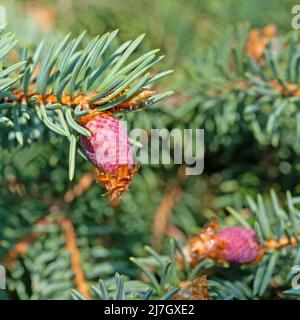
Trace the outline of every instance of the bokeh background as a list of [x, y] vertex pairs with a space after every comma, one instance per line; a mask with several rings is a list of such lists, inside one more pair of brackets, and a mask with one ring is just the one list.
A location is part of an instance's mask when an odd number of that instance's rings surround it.
[[[134, 38], [141, 33], [146, 33], [145, 39], [139, 48], [137, 54], [151, 48], [161, 48], [161, 52], [166, 55], [160, 67], [174, 69], [174, 73], [160, 83], [162, 90], [175, 90], [173, 96], [150, 109], [127, 115], [133, 127], [152, 128], [186, 128], [205, 127], [205, 167], [202, 176], [184, 177], [181, 166], [143, 166], [119, 207], [112, 207], [102, 193], [101, 187], [93, 183], [92, 165], [81, 159], [77, 159], [75, 180], [68, 182], [68, 146], [61, 140], [43, 142], [41, 138], [33, 144], [22, 148], [0, 148], [0, 262], [6, 265], [8, 272], [8, 290], [0, 294], [5, 299], [69, 298], [70, 289], [77, 287], [74, 278], [76, 272], [70, 263], [70, 253], [66, 248], [66, 237], [75, 237], [80, 253], [80, 261], [88, 284], [95, 284], [100, 277], [110, 282], [116, 271], [134, 280], [139, 273], [127, 259], [131, 256], [144, 256], [144, 244], [149, 244], [162, 253], [170, 236], [183, 242], [213, 216], [226, 216], [225, 207], [229, 205], [239, 210], [243, 208], [245, 195], [267, 194], [272, 187], [280, 196], [289, 189], [296, 194], [300, 191], [300, 166], [297, 149], [289, 135], [278, 145], [263, 143], [241, 122], [237, 121], [222, 130], [208, 123], [219, 113], [220, 122], [226, 117], [218, 108], [218, 96], [210, 100], [213, 106], [208, 113], [204, 113], [199, 105], [199, 99], [205, 90], [206, 63], [199, 64], [202, 57], [225, 41], [234, 27], [262, 28], [271, 23], [276, 25], [279, 33], [284, 35], [291, 32], [291, 8], [298, 1], [264, 0], [259, 1], [237, 0], [99, 0], [23, 1], [12, 0], [0, 2], [6, 7], [8, 27], [20, 40], [20, 44], [34, 47], [42, 39], [52, 41], [70, 32], [76, 36], [86, 28], [89, 37], [119, 28], [118, 42]], [[66, 217], [72, 221], [73, 232], [66, 233], [61, 225], [55, 223], [57, 217]], [[46, 218], [55, 222], [48, 224], [42, 221]]]

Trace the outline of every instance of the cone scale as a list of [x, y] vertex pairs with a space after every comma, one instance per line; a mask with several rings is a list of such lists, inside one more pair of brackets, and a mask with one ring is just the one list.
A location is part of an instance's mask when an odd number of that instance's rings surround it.
[[118, 201], [123, 192], [127, 190], [140, 166], [134, 164], [133, 156], [125, 126], [109, 112], [96, 111], [94, 110], [87, 115], [80, 118], [79, 123], [81, 125], [91, 132], [92, 136], [91, 137], [81, 136], [81, 144], [91, 162], [94, 164], [96, 173], [96, 179], [107, 191], [107, 193], [111, 202]]

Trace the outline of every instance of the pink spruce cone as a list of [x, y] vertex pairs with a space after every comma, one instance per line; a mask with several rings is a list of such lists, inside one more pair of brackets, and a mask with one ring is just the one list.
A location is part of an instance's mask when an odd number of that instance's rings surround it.
[[243, 263], [258, 262], [263, 257], [264, 251], [263, 247], [258, 242], [254, 230], [237, 226], [220, 229], [217, 221], [214, 219], [211, 223], [201, 230], [198, 235], [190, 239], [187, 245], [184, 249], [185, 256], [192, 266], [196, 265], [201, 259], [208, 258], [222, 262], [238, 263], [243, 264]]
[[94, 118], [85, 124], [85, 128], [89, 130], [92, 134], [91, 138], [83, 136], [81, 138], [82, 145], [87, 155], [94, 165], [106, 172], [113, 172], [121, 165], [127, 164], [129, 169], [133, 169], [133, 158], [131, 148], [124, 125], [112, 116], [110, 115], [95, 115]]
[[118, 199], [121, 194], [126, 190], [127, 190], [138, 168], [139, 167], [134, 168], [132, 152], [125, 126], [121, 122], [114, 118], [112, 114], [108, 112], [94, 111], [89, 114], [81, 118], [79, 122], [82, 125], [92, 133], [92, 137], [81, 136], [81, 143], [88, 157], [95, 166], [96, 168], [96, 180], [106, 188], [112, 200]]
[[217, 237], [219, 241], [224, 242], [225, 246], [222, 252], [223, 259], [228, 262], [234, 263], [238, 263], [242, 264], [254, 261], [260, 254], [261, 248], [257, 240], [254, 230], [245, 228], [243, 227], [235, 226], [225, 228], [217, 232]]

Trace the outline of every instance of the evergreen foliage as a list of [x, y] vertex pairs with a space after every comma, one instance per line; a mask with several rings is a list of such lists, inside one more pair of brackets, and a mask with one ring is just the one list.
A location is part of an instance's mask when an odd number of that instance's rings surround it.
[[[224, 1], [221, 6], [218, 1], [154, 1], [150, 6], [148, 1], [88, 1], [85, 7], [77, 0], [58, 8], [57, 2], [48, 0], [46, 5], [33, 7], [28, 1], [16, 1], [5, 4], [8, 12], [8, 26], [0, 31], [0, 262], [7, 270], [7, 290], [0, 290], [0, 299], [113, 299], [175, 299], [184, 295], [194, 280], [207, 278], [210, 299], [299, 299], [300, 291], [292, 287], [293, 267], [300, 264], [300, 183], [300, 167], [298, 161], [300, 150], [299, 75], [300, 48], [298, 31], [292, 31], [290, 26], [292, 1]], [[132, 128], [143, 128], [149, 133], [152, 128], [205, 128], [205, 166], [203, 175], [186, 177], [182, 174], [183, 168], [176, 165], [143, 165], [118, 206], [112, 206], [102, 194], [102, 188], [93, 182], [92, 166], [80, 144], [80, 136], [89, 136], [90, 132], [77, 121], [93, 109], [112, 112], [117, 118], [124, 117]], [[240, 226], [253, 229], [264, 254], [261, 260], [255, 263], [233, 264], [208, 257], [193, 264], [188, 258], [187, 245], [212, 219], [217, 219], [220, 229], [232, 226]], [[20, 16], [18, 22], [10, 18], [13, 11]], [[167, 58], [161, 62], [163, 57], [155, 47], [160, 47]], [[266, 35], [266, 26], [273, 28], [271, 34]], [[28, 10], [27, 19], [21, 16], [23, 10]], [[206, 291], [204, 279], [200, 290]], [[263, 43], [261, 52], [254, 50]]]

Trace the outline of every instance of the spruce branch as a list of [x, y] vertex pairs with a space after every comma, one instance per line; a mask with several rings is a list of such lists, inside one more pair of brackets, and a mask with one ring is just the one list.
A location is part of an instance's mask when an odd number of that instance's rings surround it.
[[184, 119], [188, 123], [197, 121], [197, 125], [205, 128], [207, 134], [215, 135], [217, 133], [220, 137], [218, 141], [214, 143], [213, 149], [219, 148], [216, 144], [223, 145], [230, 140], [225, 137], [232, 137], [236, 140], [251, 133], [259, 144], [264, 147], [269, 146], [276, 148], [283, 144], [299, 152], [299, 114], [298, 109], [300, 92], [299, 87], [298, 67], [299, 63], [299, 48], [298, 37], [296, 33], [292, 33], [286, 36], [280, 36], [274, 25], [269, 25], [261, 30], [251, 29], [247, 26], [241, 26], [233, 31], [229, 31], [225, 41], [222, 45], [211, 49], [205, 54], [200, 54], [186, 66], [186, 74], [189, 80], [187, 90], [193, 99], [188, 101], [182, 108], [178, 108], [174, 113], [175, 119]]
[[[66, 243], [66, 249], [70, 255], [70, 265], [73, 272], [74, 272], [75, 282], [78, 289], [86, 298], [91, 299], [89, 292], [89, 290], [81, 264], [80, 257], [80, 252], [78, 247], [76, 243], [76, 236], [74, 228], [72, 222], [67, 218], [62, 217], [53, 219], [49, 219], [49, 217], [46, 217], [39, 220], [35, 223], [35, 227], [40, 227], [41, 230], [57, 225], [64, 231]], [[6, 267], [10, 269], [14, 268], [14, 263], [17, 258], [25, 256], [28, 250], [33, 243], [33, 242], [37, 240], [41, 233], [36, 229], [32, 229], [9, 251], [4, 262]]]
[[[90, 132], [78, 123], [78, 119], [94, 110], [116, 113], [141, 110], [169, 96], [173, 92], [160, 93], [156, 94], [151, 88], [154, 82], [169, 74], [172, 71], [166, 71], [156, 74], [148, 72], [164, 57], [158, 55], [159, 49], [152, 50], [129, 62], [128, 60], [144, 38], [144, 34], [122, 44], [114, 52], [108, 53], [112, 43], [117, 36], [118, 30], [94, 38], [83, 49], [81, 44], [85, 36], [85, 32], [70, 41], [70, 33], [59, 42], [51, 45], [42, 40], [33, 53], [28, 48], [24, 48], [21, 55], [26, 60], [3, 70], [0, 74], [0, 79], [3, 79], [0, 91], [2, 104], [0, 104], [1, 118], [1, 123], [8, 127], [12, 126], [14, 130], [13, 136], [21, 146], [26, 142], [31, 142], [33, 137], [30, 133], [33, 122], [42, 124], [54, 133], [61, 136], [69, 141], [69, 179], [73, 180], [75, 169], [76, 152], [82, 153], [78, 145], [78, 135], [91, 137]], [[3, 44], [0, 54], [1, 59], [17, 44], [10, 33], [4, 33], [1, 40]], [[7, 76], [12, 73], [21, 67], [22, 73], [12, 77]]]
[[[256, 252], [256, 257], [249, 262], [253, 263], [234, 261], [244, 266], [245, 273], [249, 272], [249, 276], [244, 283], [231, 283], [217, 274], [214, 277], [213, 281], [217, 280], [220, 291], [241, 299], [251, 299], [264, 297], [267, 291], [270, 292], [270, 287], [276, 285], [277, 278], [281, 279], [277, 286], [285, 287], [289, 283], [291, 270], [293, 266], [299, 264], [299, 251], [300, 231], [299, 226], [300, 216], [300, 212], [298, 207], [299, 201], [298, 197], [294, 197], [288, 191], [284, 201], [280, 199], [274, 190], [271, 190], [269, 199], [258, 194], [256, 201], [247, 195], [247, 204], [252, 213], [244, 211], [240, 213], [232, 208], [227, 208], [227, 210], [238, 223], [242, 225], [240, 232], [248, 230], [255, 230], [260, 249]], [[204, 266], [207, 259], [214, 260], [217, 264], [228, 264], [225, 257], [231, 254], [235, 255], [238, 250], [230, 247], [233, 243], [224, 244], [222, 240], [218, 240], [219, 234], [222, 234], [222, 230], [232, 232], [229, 227], [220, 228], [214, 229], [215, 225], [211, 224], [205, 229], [200, 231], [198, 235], [190, 239], [184, 250], [184, 254], [180, 254], [180, 266], [189, 263], [193, 269], [200, 271], [198, 264]], [[228, 221], [232, 217], [226, 217], [223, 219], [219, 219], [222, 226], [228, 226]], [[245, 246], [243, 250], [251, 252], [250, 247]], [[229, 250], [228, 255], [224, 254], [224, 250]], [[240, 238], [240, 246], [244, 242]], [[254, 248], [254, 241], [251, 247]], [[243, 237], [241, 233], [239, 237]]]

